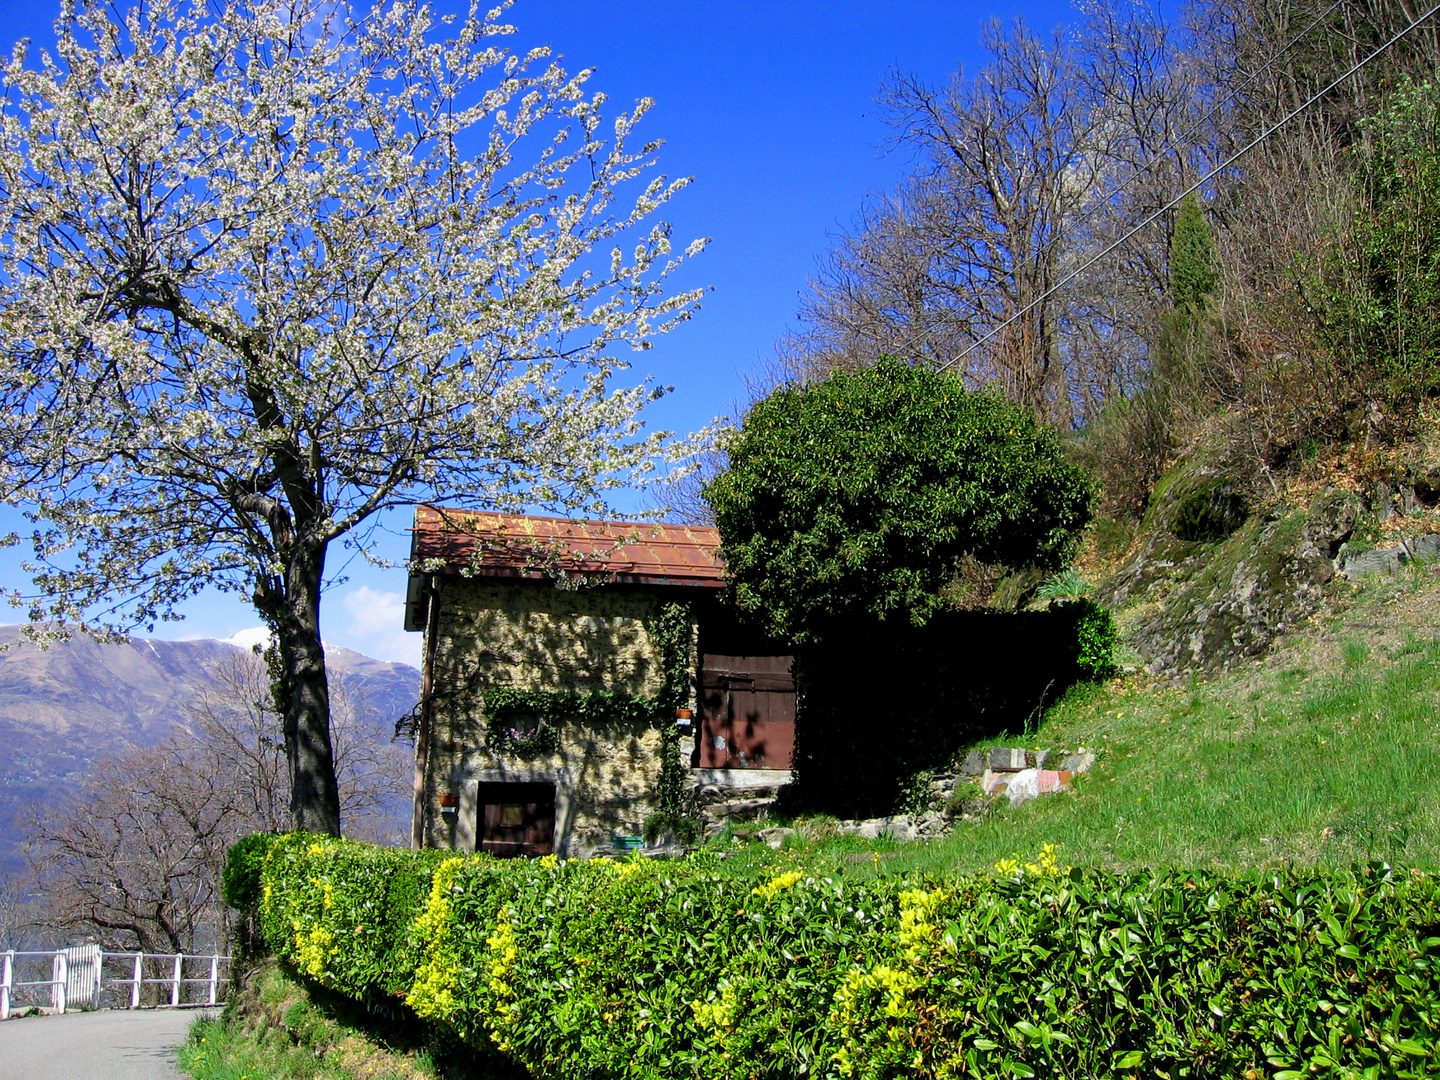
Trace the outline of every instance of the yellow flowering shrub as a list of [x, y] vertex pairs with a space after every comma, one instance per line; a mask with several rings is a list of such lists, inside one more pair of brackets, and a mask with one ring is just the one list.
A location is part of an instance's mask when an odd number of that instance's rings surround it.
[[994, 864], [994, 871], [1003, 876], [1026, 874], [1034, 876], [1060, 876], [1069, 872], [1072, 867], [1059, 865], [1056, 855], [1056, 844], [1044, 844], [1035, 862], [1022, 862], [1017, 858], [1001, 860]]
[[332, 957], [338, 955], [340, 951], [336, 945], [333, 933], [325, 926], [316, 924], [306, 929], [297, 921], [295, 925], [295, 948], [294, 961], [299, 970], [323, 982], [326, 976], [328, 963]]
[[939, 932], [932, 920], [945, 896], [943, 889], [931, 890], [904, 890], [899, 893], [900, 922], [897, 938], [902, 954], [908, 962], [917, 962], [933, 943], [939, 940]]
[[414, 923], [414, 935], [423, 958], [415, 971], [414, 979], [407, 996], [408, 1005], [420, 1016], [441, 1019], [449, 1018], [457, 1008], [454, 993], [459, 968], [450, 950], [454, 924], [451, 894], [457, 876], [465, 860], [456, 856], [442, 863], [433, 876], [428, 900]]
[[740, 1080], [836, 1075], [874, 1080], [949, 1080], [968, 1077], [1213, 1076], [1420, 1076], [1440, 1052], [1432, 1020], [1440, 994], [1440, 876], [1428, 872], [1283, 870], [1251, 877], [1196, 870], [1118, 875], [1064, 868], [1053, 845], [985, 873], [932, 882], [827, 877], [797, 869], [757, 875], [704, 854], [682, 860], [561, 863], [388, 850], [340, 841], [279, 837], [264, 850], [262, 885], [252, 888], [271, 947], [308, 977], [367, 1002], [400, 993], [423, 1019], [479, 1052], [497, 1054], [537, 1077]]
[[767, 882], [753, 889], [751, 894], [766, 900], [770, 900], [780, 893], [790, 890], [803, 879], [804, 875], [799, 871], [792, 871], [778, 875]]
[[737, 1003], [736, 991], [733, 984], [727, 981], [721, 984], [718, 1000], [706, 1002], [692, 1001], [690, 1006], [699, 1025], [713, 1033], [722, 1035], [730, 1032], [734, 1028]]
[[[508, 905], [500, 909], [494, 930], [486, 939], [488, 986], [495, 1000], [494, 1024], [501, 1028], [514, 1025], [518, 1012], [516, 988], [510, 982], [518, 961], [518, 948], [511, 918], [512, 910]], [[491, 1037], [500, 1050], [505, 1051], [509, 1046], [500, 1030], [492, 1030]]]

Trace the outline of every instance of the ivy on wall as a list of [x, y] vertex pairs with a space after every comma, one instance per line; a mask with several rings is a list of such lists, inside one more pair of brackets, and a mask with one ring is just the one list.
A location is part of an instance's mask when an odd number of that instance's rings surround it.
[[691, 690], [691, 645], [693, 618], [689, 605], [671, 601], [644, 622], [658, 654], [662, 686], [654, 695], [631, 695], [609, 689], [590, 693], [544, 691], [502, 687], [485, 690], [483, 704], [487, 720], [487, 743], [492, 750], [530, 759], [559, 751], [559, 730], [565, 720], [591, 726], [608, 723], [641, 728], [655, 726], [661, 733], [661, 759], [656, 798], [658, 810], [646, 824], [647, 836], [673, 831], [685, 839], [693, 835], [696, 827], [683, 813], [686, 773], [674, 711], [689, 702]]
[[484, 695], [484, 708], [487, 718], [487, 742], [492, 750], [530, 757], [553, 753], [559, 749], [558, 732], [562, 721], [569, 719], [588, 725], [611, 723], [642, 728], [654, 723], [659, 706], [657, 697], [636, 696], [608, 690], [590, 693], [537, 691], [506, 687], [488, 689]]
[[657, 697], [660, 706], [661, 758], [656, 797], [657, 811], [645, 822], [645, 834], [652, 842], [665, 832], [672, 832], [683, 841], [692, 842], [698, 834], [698, 823], [685, 813], [684, 796], [686, 769], [682, 754], [680, 729], [675, 720], [675, 709], [685, 706], [690, 699], [691, 681], [690, 651], [693, 617], [688, 605], [668, 602], [646, 625], [661, 657], [662, 687]]

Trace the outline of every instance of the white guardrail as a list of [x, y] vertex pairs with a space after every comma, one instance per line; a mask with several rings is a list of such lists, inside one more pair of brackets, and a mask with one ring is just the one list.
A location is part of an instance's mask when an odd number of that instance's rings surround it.
[[[14, 1010], [40, 1005], [40, 999], [49, 996], [48, 1012], [100, 1008], [102, 995], [109, 992], [113, 1008], [172, 1007], [203, 1004], [216, 1005], [231, 980], [221, 973], [221, 965], [230, 965], [231, 957], [219, 955], [124, 953], [105, 952], [96, 945], [41, 952], [8, 950], [0, 953], [0, 1021], [8, 1018]], [[49, 978], [20, 978], [21, 974], [41, 975], [49, 963]], [[106, 964], [124, 975], [106, 977]], [[145, 987], [156, 987], [156, 992], [146, 994]], [[204, 987], [196, 994], [187, 987]]]

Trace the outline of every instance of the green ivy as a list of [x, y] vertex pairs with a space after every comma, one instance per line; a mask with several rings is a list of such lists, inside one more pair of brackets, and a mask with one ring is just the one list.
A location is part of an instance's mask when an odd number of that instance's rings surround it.
[[[657, 812], [646, 824], [646, 832], [652, 837], [671, 830], [685, 840], [694, 840], [697, 824], [685, 814], [684, 793], [687, 777], [674, 710], [685, 705], [691, 698], [691, 645], [694, 619], [689, 605], [669, 601], [645, 622], [658, 656], [662, 686], [654, 695], [630, 695], [611, 690], [588, 693], [525, 690], [509, 687], [495, 687], [484, 692], [483, 705], [487, 720], [487, 742], [492, 750], [529, 758], [551, 754], [559, 750], [559, 732], [566, 721], [592, 725], [615, 723], [640, 728], [655, 726], [661, 734], [660, 770], [657, 779]], [[528, 733], [522, 733], [521, 719], [530, 721]]]
[[[483, 705], [487, 718], [487, 742], [492, 750], [530, 757], [553, 753], [559, 749], [559, 730], [564, 721], [571, 720], [590, 725], [614, 723], [641, 728], [654, 723], [657, 706], [655, 699], [608, 690], [589, 693], [541, 691], [499, 687], [485, 691]], [[519, 734], [519, 720], [531, 720], [531, 734]]]
[[665, 604], [647, 626], [660, 654], [662, 670], [662, 689], [657, 696], [662, 709], [660, 765], [656, 797], [657, 811], [645, 823], [645, 834], [652, 842], [665, 832], [674, 832], [683, 842], [694, 842], [698, 833], [698, 823], [686, 814], [684, 794], [688, 779], [679, 726], [675, 721], [675, 710], [686, 705], [691, 699], [691, 646], [693, 619], [689, 606], [674, 602]]

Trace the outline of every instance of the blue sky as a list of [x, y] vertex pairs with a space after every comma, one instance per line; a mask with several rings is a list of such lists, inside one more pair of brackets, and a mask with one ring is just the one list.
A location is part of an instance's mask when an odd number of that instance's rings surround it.
[[[744, 376], [764, 364], [777, 338], [793, 326], [799, 295], [834, 233], [848, 226], [868, 192], [892, 188], [910, 162], [902, 153], [886, 153], [887, 129], [873, 99], [883, 75], [894, 66], [936, 82], [983, 62], [978, 42], [985, 20], [1021, 17], [1043, 31], [1076, 21], [1079, 13], [1067, 2], [871, 2], [800, 0], [517, 0], [507, 17], [520, 31], [510, 42], [517, 49], [548, 43], [572, 68], [595, 67], [591, 86], [608, 94], [614, 110], [648, 95], [656, 103], [641, 133], [666, 140], [659, 162], [669, 176], [694, 176], [694, 183], [665, 209], [678, 245], [705, 235], [712, 245], [675, 279], [679, 287], [711, 287], [698, 315], [641, 357], [635, 372], [676, 389], [648, 412], [652, 426], [689, 432], [726, 413], [744, 394]], [[417, 662], [420, 636], [401, 632], [405, 571], [351, 565], [349, 580], [332, 586], [322, 607], [323, 639], [383, 659]], [[225, 637], [257, 624], [253, 612], [235, 598], [206, 594], [185, 608], [186, 620], [156, 630], [164, 637]], [[27, 36], [39, 47], [50, 41], [54, 4], [0, 2], [3, 45]], [[401, 560], [408, 551], [408, 514], [385, 521], [384, 554]], [[27, 585], [14, 551], [0, 551], [0, 584], [13, 588]], [[23, 527], [14, 511], [2, 512], [0, 530]]]

